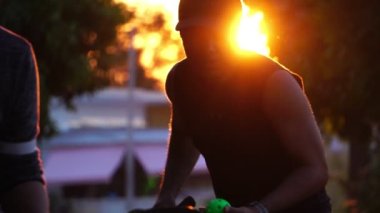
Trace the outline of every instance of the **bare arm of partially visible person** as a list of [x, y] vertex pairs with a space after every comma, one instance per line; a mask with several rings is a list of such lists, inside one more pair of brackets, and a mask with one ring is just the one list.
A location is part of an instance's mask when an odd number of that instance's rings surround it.
[[29, 181], [17, 185], [11, 190], [5, 194], [2, 200], [2, 207], [5, 213], [26, 213], [24, 212], [33, 213], [49, 213], [48, 195], [47, 197], [46, 187], [40, 182], [36, 181]]
[[[20, 213], [24, 212], [35, 213], [49, 213], [49, 207], [46, 187], [42, 173], [43, 171], [39, 151], [36, 146], [36, 138], [38, 133], [39, 111], [39, 98], [38, 71], [32, 47], [29, 43], [15, 36], [12, 42], [17, 41], [23, 41], [18, 43], [17, 49], [6, 55], [12, 63], [12, 70], [8, 67], [4, 68], [4, 72], [8, 71], [12, 76], [12, 81], [6, 89], [12, 92], [12, 95], [8, 101], [9, 106], [7, 109], [8, 114], [3, 117], [0, 138], [0, 163], [2, 171], [1, 176], [1, 190], [0, 201], [1, 207], [4, 212]], [[0, 91], [5, 93], [7, 91]]]
[[[281, 70], [274, 73], [268, 80], [263, 97], [263, 102], [265, 111], [282, 140], [282, 144], [289, 153], [298, 163], [298, 167], [272, 192], [265, 197], [260, 202], [271, 212], [276, 212], [287, 208], [299, 202], [320, 191], [324, 188], [328, 178], [327, 169], [323, 148], [322, 139], [308, 100], [301, 88], [292, 76], [286, 71]], [[232, 213], [237, 212], [256, 212], [255, 208], [241, 207], [243, 208], [227, 208], [226, 212]]]

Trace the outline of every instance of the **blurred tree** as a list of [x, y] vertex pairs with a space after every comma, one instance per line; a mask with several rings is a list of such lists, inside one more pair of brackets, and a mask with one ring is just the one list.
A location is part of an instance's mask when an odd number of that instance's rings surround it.
[[[380, 84], [376, 81], [380, 80], [380, 64], [378, 60], [380, 56], [380, 2], [372, 0], [368, 1], [352, 0], [348, 1], [338, 0], [321, 0], [317, 1], [307, 0], [285, 0], [281, 1], [269, 0], [264, 1], [256, 0], [245, 0], [247, 4], [252, 4], [264, 10], [272, 28], [271, 33], [271, 41], [272, 53], [283, 63], [290, 68], [301, 73], [304, 77], [307, 93], [311, 101], [317, 118], [325, 134], [336, 134], [348, 141], [350, 145], [349, 176], [350, 181], [349, 196], [354, 198], [358, 197], [358, 187], [361, 181], [368, 179], [368, 165], [370, 161], [370, 144], [374, 127], [380, 123], [380, 101], [377, 97], [380, 91]], [[370, 189], [380, 191], [380, 187]]]
[[86, 92], [90, 92], [109, 83], [106, 77], [108, 69], [121, 61], [125, 61], [126, 52], [119, 49], [116, 41], [117, 29], [130, 18], [130, 14], [122, 4], [117, 4], [110, 0], [0, 0], [0, 24], [26, 37], [34, 46], [39, 65], [41, 82], [41, 136], [48, 136], [55, 132], [54, 124], [50, 119], [48, 114], [50, 97], [55, 96], [63, 100], [67, 107], [73, 107], [71, 101], [74, 96]]

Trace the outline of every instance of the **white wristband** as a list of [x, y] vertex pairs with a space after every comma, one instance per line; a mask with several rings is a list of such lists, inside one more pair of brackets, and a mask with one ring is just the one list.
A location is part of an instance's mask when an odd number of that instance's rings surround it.
[[19, 155], [30, 154], [36, 151], [37, 149], [37, 143], [36, 139], [33, 138], [32, 140], [28, 141], [21, 142], [15, 143], [17, 142], [12, 142], [0, 141], [0, 153], [3, 154]]

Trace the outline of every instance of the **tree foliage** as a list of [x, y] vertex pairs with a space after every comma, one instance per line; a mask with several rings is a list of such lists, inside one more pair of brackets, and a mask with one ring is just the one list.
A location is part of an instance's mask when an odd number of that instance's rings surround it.
[[[56, 96], [63, 100], [67, 106], [71, 106], [71, 101], [74, 96], [85, 92], [91, 92], [107, 83], [106, 79], [102, 78], [112, 65], [115, 65], [120, 58], [115, 52], [116, 44], [117, 28], [123, 24], [129, 19], [130, 15], [122, 4], [117, 4], [110, 0], [5, 0], [0, 0], [0, 24], [27, 38], [33, 44], [39, 65], [41, 82], [41, 133], [46, 136], [52, 133], [54, 129], [48, 115], [48, 104], [51, 97]], [[125, 55], [121, 58], [125, 62]]]

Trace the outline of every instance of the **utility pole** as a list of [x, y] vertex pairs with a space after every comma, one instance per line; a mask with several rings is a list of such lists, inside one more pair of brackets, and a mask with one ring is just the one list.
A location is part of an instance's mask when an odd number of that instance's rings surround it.
[[136, 86], [137, 66], [136, 64], [137, 60], [137, 53], [133, 45], [134, 37], [136, 33], [136, 29], [132, 29], [132, 31], [128, 33], [130, 37], [130, 41], [127, 60], [128, 64], [128, 78], [127, 89], [128, 93], [127, 110], [127, 132], [128, 136], [126, 142], [126, 147], [125, 154], [126, 152], [125, 164], [126, 168], [125, 169], [126, 174], [125, 175], [126, 180], [125, 181], [126, 203], [126, 208], [127, 212], [133, 209], [133, 207], [135, 196], [135, 176], [134, 153], [134, 138], [133, 136], [134, 128], [133, 124], [135, 103], [134, 91]]

